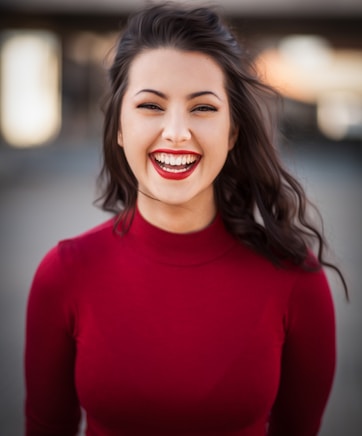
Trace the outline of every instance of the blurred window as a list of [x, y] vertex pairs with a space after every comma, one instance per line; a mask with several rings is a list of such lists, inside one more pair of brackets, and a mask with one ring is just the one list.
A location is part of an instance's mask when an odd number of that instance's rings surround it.
[[13, 31], [3, 31], [1, 49], [1, 84], [0, 88], [1, 120], [1, 131], [4, 138], [9, 144], [18, 147], [38, 146], [48, 142], [55, 138], [60, 129], [61, 123], [60, 69], [60, 58], [61, 50], [59, 41], [55, 34], [47, 31]]

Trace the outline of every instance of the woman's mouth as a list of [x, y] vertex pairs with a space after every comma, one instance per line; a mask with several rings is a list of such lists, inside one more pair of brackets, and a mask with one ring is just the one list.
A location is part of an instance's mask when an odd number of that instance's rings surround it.
[[182, 152], [178, 151], [177, 153], [174, 152], [172, 153], [164, 151], [157, 151], [150, 154], [150, 158], [153, 165], [157, 172], [163, 177], [169, 179], [178, 180], [186, 178], [195, 170], [197, 166], [201, 159], [201, 155], [195, 153], [187, 152], [188, 151]]

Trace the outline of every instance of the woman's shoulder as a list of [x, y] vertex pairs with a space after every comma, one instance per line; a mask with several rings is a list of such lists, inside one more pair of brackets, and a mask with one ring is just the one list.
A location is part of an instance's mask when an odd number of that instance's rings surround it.
[[242, 247], [244, 257], [243, 262], [248, 272], [254, 281], [259, 281], [264, 284], [277, 290], [278, 295], [281, 293], [285, 295], [289, 301], [290, 306], [303, 304], [307, 306], [315, 301], [324, 302], [329, 301], [331, 297], [331, 289], [326, 271], [320, 263], [315, 253], [309, 249], [303, 264], [299, 264], [295, 263], [291, 260], [286, 260], [276, 263], [259, 253], [248, 247]]
[[327, 318], [332, 319], [334, 316], [334, 306], [332, 290], [325, 270], [320, 264], [318, 267], [318, 262], [312, 255], [309, 266], [315, 267], [311, 269], [305, 268], [300, 267], [291, 268], [290, 272], [293, 278], [288, 300], [288, 324], [293, 324], [293, 321], [304, 319], [307, 320], [314, 317], [322, 319]]
[[82, 258], [93, 253], [101, 253], [112, 241], [115, 237], [113, 229], [115, 218], [111, 218], [77, 235], [61, 240], [46, 253], [40, 262], [37, 270], [37, 274], [51, 272], [55, 273], [65, 271], [78, 266], [82, 262]]
[[114, 217], [84, 232], [73, 237], [61, 240], [46, 253], [40, 261], [35, 271], [31, 286], [31, 295], [45, 295], [54, 297], [63, 295], [73, 288], [80, 281], [91, 275], [89, 271], [96, 271], [97, 262], [104, 260], [104, 255], [115, 236], [113, 230]]

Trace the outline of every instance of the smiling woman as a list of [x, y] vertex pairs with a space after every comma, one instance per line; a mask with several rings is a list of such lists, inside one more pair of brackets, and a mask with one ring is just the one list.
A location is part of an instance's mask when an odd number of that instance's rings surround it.
[[[158, 226], [159, 212], [156, 208], [161, 205], [166, 215], [178, 205], [178, 218], [177, 231], [185, 232], [197, 230], [206, 227], [214, 218], [216, 211], [215, 203], [209, 200], [213, 197], [213, 183], [225, 163], [228, 152], [234, 144], [236, 137], [235, 133], [231, 136], [231, 124], [229, 103], [224, 84], [224, 73], [215, 61], [202, 53], [185, 51], [172, 48], [149, 49], [141, 54], [133, 61], [129, 74], [129, 83], [122, 101], [118, 138], [118, 143], [122, 147], [129, 165], [138, 182], [138, 210], [150, 222]], [[167, 230], [175, 230], [174, 221], [166, 217], [163, 222], [168, 222]], [[198, 74], [189, 74], [193, 70]]]
[[301, 186], [281, 165], [264, 116], [263, 104], [273, 92], [258, 78], [233, 34], [211, 8], [189, 8], [171, 3], [147, 7], [132, 17], [119, 41], [110, 71], [110, 90], [105, 109], [103, 148], [105, 161], [101, 172], [103, 209], [115, 211], [115, 217], [80, 236], [59, 243], [45, 257], [35, 275], [28, 303], [26, 350], [27, 435], [76, 435], [82, 407], [87, 413], [87, 435], [118, 436], [203, 436], [313, 436], [317, 435], [332, 384], [335, 366], [335, 327], [333, 301], [322, 266], [333, 266], [324, 261], [324, 239], [306, 213], [307, 199]]

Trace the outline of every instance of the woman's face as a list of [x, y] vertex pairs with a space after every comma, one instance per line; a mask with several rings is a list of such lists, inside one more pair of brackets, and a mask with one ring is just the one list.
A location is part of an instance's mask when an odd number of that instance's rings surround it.
[[160, 48], [146, 51], [136, 57], [131, 65], [129, 73], [129, 83], [122, 102], [118, 143], [123, 148], [128, 162], [139, 184], [138, 206], [142, 209], [151, 201], [154, 208], [161, 203], [171, 206], [185, 206], [189, 208], [206, 209], [215, 208], [213, 189], [213, 183], [223, 166], [229, 150], [233, 147], [237, 134], [231, 132], [230, 111], [223, 72], [216, 62], [209, 57], [199, 52], [188, 52], [170, 48]]

